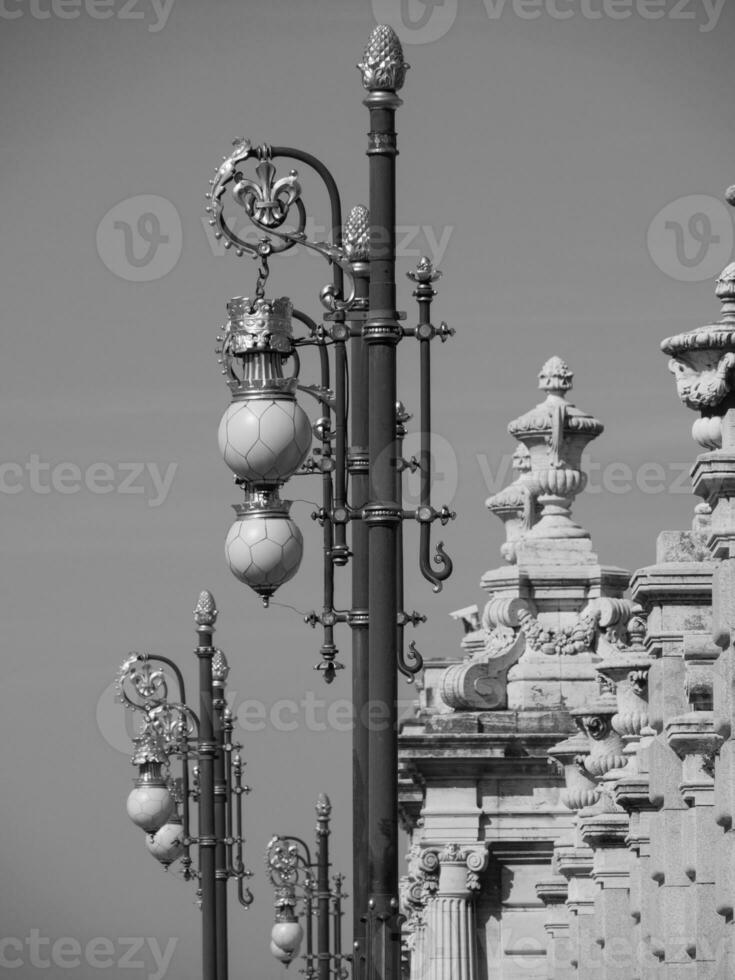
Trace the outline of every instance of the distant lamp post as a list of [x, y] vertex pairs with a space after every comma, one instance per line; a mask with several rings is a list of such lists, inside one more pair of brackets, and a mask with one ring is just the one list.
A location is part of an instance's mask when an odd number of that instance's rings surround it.
[[[426, 618], [403, 608], [403, 521], [415, 521], [420, 526], [418, 568], [438, 592], [453, 565], [440, 542], [432, 554], [431, 526], [454, 518], [448, 507], [434, 508], [431, 501], [431, 346], [436, 337], [445, 342], [454, 330], [431, 322], [431, 306], [439, 273], [425, 257], [410, 275], [418, 305], [418, 324], [404, 327], [396, 303], [396, 159], [398, 152], [394, 123], [407, 68], [398, 37], [389, 26], [375, 27], [359, 66], [368, 114], [369, 208], [355, 206], [344, 223], [339, 189], [330, 171], [319, 159], [299, 149], [237, 140], [210, 180], [207, 209], [215, 237], [238, 256], [249, 254], [260, 263], [253, 297], [237, 297], [228, 303], [228, 320], [218, 337], [220, 362], [233, 398], [219, 428], [219, 446], [244, 495], [225, 545], [230, 569], [267, 603], [275, 591], [296, 573], [302, 556], [302, 539], [278, 491], [293, 474], [316, 474], [322, 479], [322, 504], [312, 515], [323, 527], [323, 606], [305, 619], [324, 631], [317, 668], [330, 683], [340, 668], [334, 628], [344, 623], [352, 629], [352, 694], [355, 722], [353, 754], [353, 869], [355, 973], [358, 980], [398, 980], [400, 969], [400, 917], [398, 903], [397, 673], [411, 679], [423, 665], [414, 643], [404, 650], [404, 627], [417, 625]], [[319, 253], [332, 265], [333, 281], [321, 289], [322, 323], [293, 307], [287, 298], [265, 299], [270, 258], [297, 245]], [[407, 414], [397, 409], [397, 345], [409, 338], [418, 345], [420, 379], [419, 458], [403, 459], [400, 448]], [[276, 159], [296, 160], [321, 179], [330, 204], [328, 241], [309, 240], [306, 229], [307, 212], [297, 171], [277, 177]], [[319, 400], [321, 414], [311, 430], [318, 443], [308, 457], [310, 438], [306, 417], [294, 400], [297, 389]], [[335, 568], [352, 565], [352, 596], [350, 609], [335, 608]], [[309, 349], [319, 354], [319, 383], [303, 385], [298, 352]], [[402, 483], [405, 470], [419, 471], [419, 506], [404, 509]], [[241, 238], [231, 206], [240, 207], [262, 238]], [[366, 718], [370, 705], [378, 705], [386, 723], [371, 732]], [[294, 336], [293, 320], [306, 330]]]
[[[350, 975], [347, 965], [352, 958], [341, 953], [341, 922], [344, 894], [342, 890], [343, 875], [334, 875], [330, 885], [329, 841], [331, 806], [329, 798], [322, 794], [317, 801], [316, 847], [314, 860], [308, 846], [301, 838], [277, 836], [270, 841], [266, 853], [266, 868], [275, 893], [275, 922], [271, 935], [271, 954], [286, 966], [298, 956], [305, 935], [306, 940], [304, 976], [309, 980], [345, 980]], [[296, 911], [298, 904], [302, 905], [305, 930], [301, 925]]]
[[[250, 791], [243, 783], [242, 745], [232, 741], [233, 723], [226, 699], [226, 684], [229, 668], [224, 653], [211, 644], [217, 613], [214, 597], [206, 590], [200, 594], [194, 614], [199, 641], [195, 653], [199, 662], [199, 701], [198, 714], [187, 704], [183, 677], [177, 665], [166, 657], [133, 653], [122, 663], [117, 678], [118, 699], [140, 718], [140, 727], [133, 739], [135, 750], [132, 761], [139, 771], [127, 802], [127, 812], [133, 822], [146, 833], [146, 849], [166, 868], [179, 861], [184, 879], [197, 881], [203, 926], [203, 980], [228, 980], [227, 881], [236, 878], [238, 902], [247, 908], [254, 899], [246, 883], [251, 874], [244, 864], [243, 796]], [[196, 834], [191, 827], [190, 801], [197, 804]], [[179, 759], [179, 776], [172, 771], [172, 761]], [[192, 847], [198, 850], [198, 863], [192, 857]]]

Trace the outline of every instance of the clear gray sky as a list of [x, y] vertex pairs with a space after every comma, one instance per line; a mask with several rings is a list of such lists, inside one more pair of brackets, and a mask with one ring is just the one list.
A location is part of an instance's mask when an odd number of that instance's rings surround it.
[[[201, 219], [207, 181], [234, 137], [300, 146], [325, 158], [341, 185], [346, 206], [367, 201], [367, 119], [356, 65], [375, 20], [389, 18], [404, 39], [409, 71], [399, 118], [400, 277], [427, 251], [444, 269], [435, 313], [457, 329], [456, 339], [435, 349], [434, 428], [440, 440], [436, 504], [451, 503], [460, 516], [443, 534], [457, 571], [436, 598], [407, 554], [407, 606], [431, 614], [415, 638], [426, 657], [452, 654], [460, 638], [448, 612], [481, 600], [479, 576], [500, 562], [501, 529], [483, 506], [512, 443], [505, 424], [539, 400], [535, 376], [547, 356], [561, 354], [577, 374], [572, 400], [604, 421], [607, 430], [592, 448], [593, 488], [574, 512], [591, 529], [602, 561], [631, 568], [652, 562], [657, 531], [688, 526], [693, 504], [682, 476], [697, 452], [688, 434], [694, 415], [680, 405], [658, 344], [664, 336], [705, 323], [718, 312], [711, 280], [732, 256], [733, 221], [716, 200], [735, 179], [731, 125], [733, 10], [711, 0], [556, 0], [445, 0], [444, 4], [273, 0], [151, 3], [4, 0], [0, 13], [3, 103], [2, 184], [3, 420], [0, 451], [4, 647], [0, 929], [6, 961], [23, 963], [14, 976], [95, 978], [108, 961], [107, 976], [157, 976], [151, 937], [174, 951], [166, 976], [194, 980], [199, 971], [199, 922], [191, 888], [157, 868], [123, 809], [133, 775], [107, 688], [128, 649], [149, 650], [178, 658], [194, 687], [191, 610], [201, 587], [213, 590], [221, 610], [217, 638], [230, 657], [234, 710], [261, 701], [267, 722], [244, 734], [249, 782], [248, 820], [256, 906], [232, 914], [232, 978], [282, 975], [268, 953], [272, 898], [262, 872], [262, 853], [271, 832], [311, 835], [315, 794], [328, 791], [336, 808], [335, 848], [349, 871], [350, 736], [324, 725], [328, 705], [349, 696], [349, 671], [327, 690], [312, 671], [320, 638], [282, 606], [264, 611], [224, 565], [223, 543], [237, 495], [217, 448], [217, 425], [229, 399], [212, 350], [227, 298], [253, 289], [254, 265], [214, 249]], [[317, 258], [305, 255], [273, 262], [272, 290], [318, 316], [318, 291], [329, 275]], [[301, 573], [277, 598], [303, 611], [319, 606], [319, 541], [305, 504], [293, 505], [308, 547]], [[401, 346], [403, 400], [417, 411], [416, 352], [409, 341]], [[306, 175], [303, 188], [314, 223], [327, 223], [323, 195]], [[125, 936], [145, 940], [133, 970], [124, 968]], [[318, 484], [302, 478], [287, 495], [316, 501]], [[399, 305], [415, 316], [407, 281]], [[349, 635], [342, 633], [342, 659], [349, 663]]]

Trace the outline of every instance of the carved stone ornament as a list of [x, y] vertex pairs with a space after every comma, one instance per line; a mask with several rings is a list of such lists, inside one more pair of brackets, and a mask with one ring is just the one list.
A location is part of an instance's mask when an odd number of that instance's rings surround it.
[[482, 623], [486, 640], [476, 653], [461, 663], [451, 665], [442, 675], [440, 693], [443, 701], [456, 710], [493, 710], [505, 707], [507, 700], [507, 672], [520, 658], [526, 646], [526, 639], [520, 628], [521, 616], [531, 614], [527, 601], [517, 598], [496, 598], [487, 604]]
[[589, 739], [589, 754], [585, 756], [582, 764], [584, 768], [592, 777], [599, 778], [611, 771], [624, 768], [628, 760], [623, 753], [624, 747], [621, 736], [613, 727], [612, 720], [618, 709], [616, 697], [610, 695], [603, 695], [585, 708], [577, 709], [571, 712], [579, 728]]
[[523, 485], [528, 487], [540, 506], [539, 519], [523, 537], [529, 538], [554, 539], [590, 538], [588, 533], [571, 519], [571, 507], [575, 496], [584, 489], [587, 479], [581, 468], [581, 455], [587, 444], [603, 431], [603, 425], [596, 419], [566, 401], [567, 392], [572, 388], [573, 375], [567, 364], [558, 357], [552, 357], [544, 365], [539, 373], [539, 387], [546, 392], [546, 400], [510, 423], [508, 429], [511, 435], [528, 448], [530, 460], [530, 471], [523, 476]]
[[436, 895], [450, 894], [470, 896], [481, 889], [480, 877], [488, 863], [488, 853], [485, 844], [470, 844], [449, 842], [440, 849], [433, 847], [423, 852], [418, 866], [429, 869], [430, 875], [438, 874]]
[[589, 745], [585, 736], [581, 731], [548, 750], [549, 758], [563, 768], [565, 786], [560, 795], [561, 802], [571, 810], [577, 810], [594, 805], [599, 798], [600, 792], [592, 776], [578, 761], [583, 759]]
[[499, 492], [486, 500], [486, 507], [504, 523], [506, 539], [500, 550], [505, 560], [512, 563], [516, 561], [516, 542], [532, 528], [535, 518], [535, 501], [532, 478], [530, 477], [531, 467], [530, 453], [527, 446], [521, 444], [513, 454], [513, 469], [518, 475], [515, 481]]
[[692, 437], [706, 450], [716, 450], [722, 447], [722, 429], [721, 418], [724, 408], [723, 403], [735, 386], [733, 371], [735, 367], [735, 262], [724, 270], [716, 284], [716, 294], [722, 303], [721, 319], [715, 323], [667, 338], [661, 344], [662, 351], [670, 356], [669, 367], [675, 378], [678, 396], [687, 407], [702, 413], [702, 417], [693, 424]]
[[599, 621], [599, 611], [584, 611], [572, 625], [555, 630], [546, 628], [534, 617], [530, 613], [522, 612], [520, 616], [520, 627], [525, 636], [528, 649], [551, 656], [568, 656], [594, 650]]

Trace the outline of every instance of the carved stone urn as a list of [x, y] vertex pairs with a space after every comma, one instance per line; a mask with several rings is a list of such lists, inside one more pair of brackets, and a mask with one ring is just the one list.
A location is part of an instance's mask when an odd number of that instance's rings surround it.
[[735, 262], [724, 270], [717, 283], [716, 294], [722, 303], [722, 315], [718, 322], [667, 338], [661, 344], [662, 351], [670, 355], [669, 368], [674, 375], [678, 394], [683, 403], [701, 414], [692, 426], [692, 437], [705, 449], [711, 451], [721, 449], [723, 444], [722, 417], [732, 405], [732, 395], [734, 384], [735, 350]]
[[530, 455], [531, 471], [525, 476], [525, 482], [538, 502], [540, 513], [539, 519], [527, 534], [525, 538], [548, 539], [589, 538], [589, 533], [571, 519], [571, 507], [574, 499], [584, 488], [588, 479], [581, 469], [581, 457], [586, 445], [603, 431], [602, 423], [565, 400], [566, 394], [572, 387], [573, 375], [566, 363], [558, 357], [552, 357], [544, 365], [539, 374], [539, 388], [546, 392], [546, 399], [528, 412], [511, 422], [508, 427], [510, 434], [527, 447]]

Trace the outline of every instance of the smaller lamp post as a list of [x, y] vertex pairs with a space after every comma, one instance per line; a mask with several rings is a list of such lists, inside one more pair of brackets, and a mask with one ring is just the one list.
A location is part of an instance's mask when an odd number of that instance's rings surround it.
[[[266, 867], [275, 891], [276, 918], [271, 935], [271, 952], [282, 964], [289, 965], [298, 954], [305, 934], [306, 944], [304, 974], [307, 980], [345, 980], [349, 974], [345, 965], [352, 958], [341, 953], [341, 925], [344, 876], [335, 874], [330, 887], [329, 842], [331, 805], [327, 796], [321, 793], [316, 804], [317, 818], [315, 860], [306, 842], [297, 837], [279, 835], [272, 838], [266, 852]], [[299, 922], [296, 910], [298, 902], [302, 903], [305, 931]], [[314, 949], [314, 932], [316, 932], [316, 953]]]
[[[133, 653], [122, 663], [117, 676], [117, 698], [142, 719], [140, 727], [133, 739], [135, 750], [132, 761], [139, 771], [127, 802], [127, 812], [135, 824], [146, 832], [146, 844], [150, 853], [167, 868], [180, 860], [184, 879], [198, 882], [197, 898], [203, 915], [203, 980], [228, 980], [227, 887], [229, 879], [236, 878], [238, 901], [247, 908], [254, 899], [246, 883], [252, 873], [244, 866], [243, 796], [250, 791], [243, 783], [242, 745], [232, 740], [233, 724], [225, 692], [229, 667], [224, 653], [211, 644], [217, 613], [214, 597], [205, 590], [200, 594], [194, 613], [199, 642], [195, 652], [199, 663], [199, 713], [187, 705], [183, 676], [177, 664], [165, 657]], [[190, 801], [197, 803], [197, 834], [191, 830]], [[180, 776], [172, 775], [172, 760], [180, 759]], [[198, 867], [191, 856], [192, 846], [198, 849]]]

